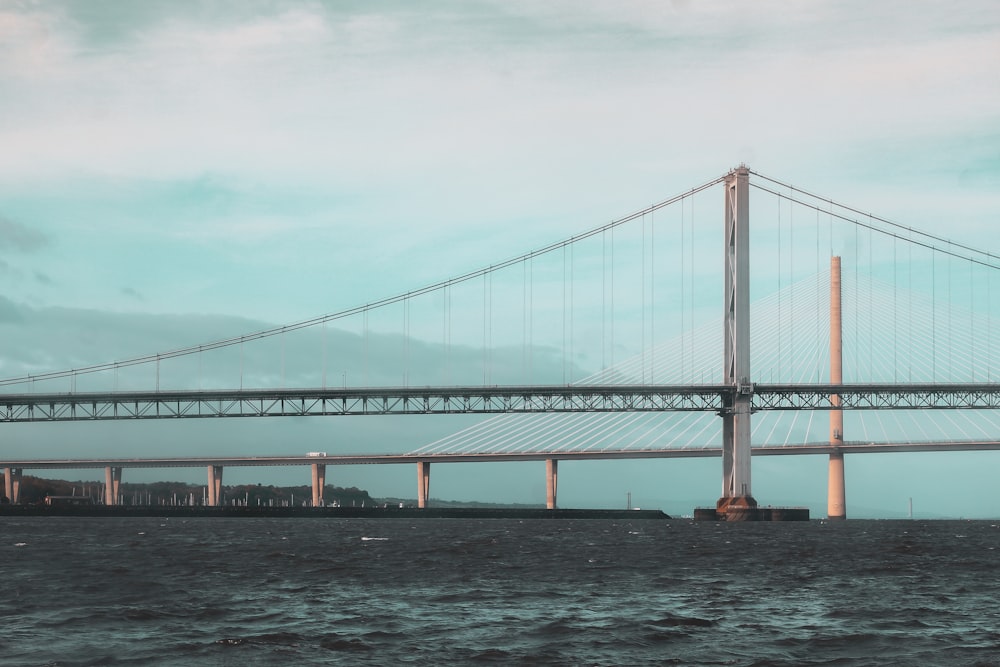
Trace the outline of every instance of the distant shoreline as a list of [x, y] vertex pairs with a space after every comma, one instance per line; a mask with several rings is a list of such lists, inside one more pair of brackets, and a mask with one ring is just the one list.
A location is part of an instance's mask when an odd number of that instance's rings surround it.
[[540, 508], [471, 508], [449, 507], [433, 508], [391, 507], [214, 507], [154, 506], [51, 506], [29, 505], [0, 505], [0, 517], [139, 517], [192, 518], [211, 517], [234, 518], [390, 518], [423, 519], [441, 518], [496, 519], [598, 519], [661, 520], [672, 518], [660, 510], [560, 509], [551, 510]]

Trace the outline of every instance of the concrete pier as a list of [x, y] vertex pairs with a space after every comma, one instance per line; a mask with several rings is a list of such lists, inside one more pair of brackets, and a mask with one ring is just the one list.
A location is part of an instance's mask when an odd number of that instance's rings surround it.
[[[842, 321], [841, 298], [841, 258], [835, 255], [831, 260], [830, 299], [830, 384], [842, 384], [843, 379], [842, 368]], [[828, 494], [828, 518], [832, 520], [842, 520], [846, 518], [846, 495], [843, 452], [836, 450], [829, 455]], [[834, 447], [842, 446], [844, 441], [843, 412], [841, 408], [841, 397], [835, 393], [831, 398], [831, 404], [836, 407], [830, 410], [830, 444]]]
[[22, 472], [21, 468], [4, 467], [4, 473], [5, 495], [11, 504], [15, 504], [19, 503]]
[[105, 505], [113, 506], [118, 504], [120, 485], [122, 474], [122, 467], [117, 467], [107, 466], [105, 469]]
[[550, 510], [557, 509], [557, 494], [558, 472], [558, 460], [554, 459], [546, 459], [546, 508]]
[[429, 497], [430, 471], [430, 461], [417, 461], [418, 483], [418, 508], [426, 508]]
[[207, 468], [208, 477], [207, 494], [208, 492], [207, 505], [211, 507], [218, 507], [221, 503], [221, 492], [223, 472], [223, 466], [217, 465], [209, 465]]
[[323, 492], [325, 485], [325, 474], [326, 466], [323, 464], [311, 463], [312, 491], [312, 507], [320, 507], [324, 506]]

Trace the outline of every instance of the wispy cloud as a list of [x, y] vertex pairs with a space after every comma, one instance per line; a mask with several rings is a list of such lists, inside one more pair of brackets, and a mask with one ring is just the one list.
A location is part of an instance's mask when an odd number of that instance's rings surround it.
[[120, 290], [123, 295], [128, 297], [137, 301], [145, 301], [144, 297], [141, 293], [134, 289], [130, 287], [124, 287]]
[[44, 234], [5, 217], [0, 216], [0, 248], [25, 252], [35, 252], [50, 244], [50, 239]]

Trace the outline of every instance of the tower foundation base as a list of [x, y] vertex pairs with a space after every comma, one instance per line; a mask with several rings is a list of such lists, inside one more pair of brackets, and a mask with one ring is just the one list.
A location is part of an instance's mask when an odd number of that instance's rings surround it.
[[696, 508], [693, 513], [693, 520], [706, 521], [748, 522], [753, 521], [809, 521], [809, 508], [760, 507], [751, 496], [730, 498], [720, 498], [715, 508]]

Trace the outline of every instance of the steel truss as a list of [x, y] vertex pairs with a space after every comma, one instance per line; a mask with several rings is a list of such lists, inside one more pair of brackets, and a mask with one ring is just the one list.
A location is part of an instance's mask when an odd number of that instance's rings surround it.
[[[753, 404], [754, 411], [781, 410], [828, 410], [835, 407], [848, 410], [907, 409], [990, 409], [1000, 407], [1000, 384], [987, 383], [959, 384], [866, 384], [816, 385], [755, 385]], [[835, 397], [840, 397], [840, 405], [834, 405]]]
[[0, 395], [0, 422], [15, 422], [243, 417], [497, 413], [718, 411], [722, 405], [722, 396], [717, 386], [602, 386], [445, 387], [303, 390], [290, 389], [272, 390], [142, 392]]
[[859, 385], [801, 384], [789, 385], [703, 385], [681, 386], [642, 385], [442, 387], [312, 390], [308, 389], [27, 394], [0, 395], [0, 422], [31, 422], [242, 417], [569, 412], [675, 412], [702, 411], [726, 414], [737, 392], [750, 393], [753, 412], [773, 410], [828, 410], [834, 407], [833, 397], [839, 396], [844, 410], [905, 409], [991, 409], [1000, 407], [1000, 384], [985, 384], [905, 384]]

